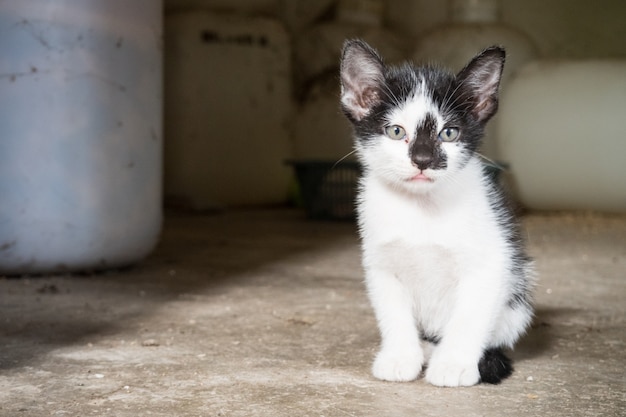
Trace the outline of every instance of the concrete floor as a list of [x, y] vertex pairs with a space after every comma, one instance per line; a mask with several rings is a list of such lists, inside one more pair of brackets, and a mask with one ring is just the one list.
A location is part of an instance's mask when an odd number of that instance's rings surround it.
[[525, 219], [531, 253], [536, 259], [541, 281], [537, 291], [537, 318], [534, 327], [513, 352], [517, 372], [501, 385], [453, 389], [432, 388], [421, 380], [409, 383], [385, 383], [374, 379], [368, 371], [379, 340], [375, 322], [364, 293], [355, 226], [349, 223], [306, 222], [300, 212], [291, 210], [232, 211], [208, 216], [174, 214], [167, 217], [162, 243], [148, 260], [132, 269], [95, 275], [0, 279], [0, 416], [433, 416], [622, 416], [626, 414], [625, 344], [626, 280], [626, 217], [583, 214], [530, 214]]

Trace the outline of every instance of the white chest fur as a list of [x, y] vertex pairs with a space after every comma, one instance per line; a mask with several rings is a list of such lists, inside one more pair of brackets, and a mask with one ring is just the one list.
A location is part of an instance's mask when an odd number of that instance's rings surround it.
[[[500, 243], [501, 234], [496, 214], [490, 203], [489, 189], [483, 182], [481, 167], [478, 161], [472, 160], [465, 168], [465, 172], [456, 181], [438, 185], [430, 191], [421, 195], [410, 194], [393, 189], [374, 176], [366, 175], [362, 181], [362, 189], [359, 201], [360, 227], [366, 251], [367, 245], [382, 246], [394, 243], [404, 243], [410, 246], [428, 246], [445, 248], [449, 250], [461, 249], [485, 251], [494, 243]], [[476, 247], [481, 244], [489, 246]]]
[[410, 195], [391, 188], [375, 177], [366, 175], [362, 183], [362, 190], [359, 206], [361, 231], [363, 242], [363, 260], [371, 296], [376, 287], [372, 280], [382, 276], [399, 280], [411, 297], [418, 326], [428, 332], [438, 333], [445, 325], [457, 300], [458, 292], [464, 280], [473, 280], [467, 287], [478, 296], [486, 286], [497, 293], [506, 285], [507, 255], [508, 250], [505, 236], [498, 223], [497, 216], [489, 202], [489, 188], [483, 184], [480, 162], [472, 160], [465, 168], [465, 173], [458, 182], [441, 184], [425, 195]]

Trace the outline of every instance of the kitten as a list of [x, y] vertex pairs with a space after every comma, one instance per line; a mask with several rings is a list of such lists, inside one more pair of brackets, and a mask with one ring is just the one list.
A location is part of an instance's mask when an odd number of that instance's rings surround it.
[[426, 361], [425, 351], [433, 350], [425, 371], [425, 379], [436, 386], [470, 386], [479, 382], [498, 383], [512, 373], [511, 361], [503, 354], [503, 348], [510, 348], [525, 331], [532, 319], [531, 292], [533, 285], [531, 264], [524, 252], [518, 228], [500, 190], [486, 173], [477, 152], [485, 125], [497, 110], [499, 84], [505, 56], [503, 48], [492, 47], [477, 55], [457, 76], [437, 67], [387, 66], [375, 50], [359, 39], [345, 42], [341, 64], [341, 102], [343, 111], [354, 127], [357, 154], [364, 168], [358, 199], [358, 216], [367, 289], [378, 323], [383, 343], [371, 369], [376, 378], [391, 381], [409, 381], [418, 378]]

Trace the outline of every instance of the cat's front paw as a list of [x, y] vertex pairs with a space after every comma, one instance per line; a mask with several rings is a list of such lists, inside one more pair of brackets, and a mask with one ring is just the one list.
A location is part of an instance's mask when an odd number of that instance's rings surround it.
[[402, 352], [381, 350], [375, 360], [372, 369], [372, 373], [376, 378], [387, 381], [402, 382], [411, 381], [417, 379], [421, 371], [423, 362], [423, 354], [420, 352], [414, 352], [406, 351]]
[[434, 360], [428, 366], [425, 377], [426, 381], [436, 386], [447, 387], [470, 386], [477, 384], [480, 380], [480, 374], [476, 363], [464, 363], [456, 361]]

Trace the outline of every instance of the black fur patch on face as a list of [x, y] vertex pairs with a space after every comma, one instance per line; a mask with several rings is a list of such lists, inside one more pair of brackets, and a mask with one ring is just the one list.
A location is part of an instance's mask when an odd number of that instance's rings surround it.
[[434, 169], [445, 169], [447, 166], [447, 158], [441, 147], [441, 144], [438, 139], [438, 130], [437, 121], [433, 115], [428, 114], [422, 124], [416, 129], [415, 138], [411, 143], [409, 149], [409, 155], [412, 163], [420, 169], [424, 170], [429, 168]]

